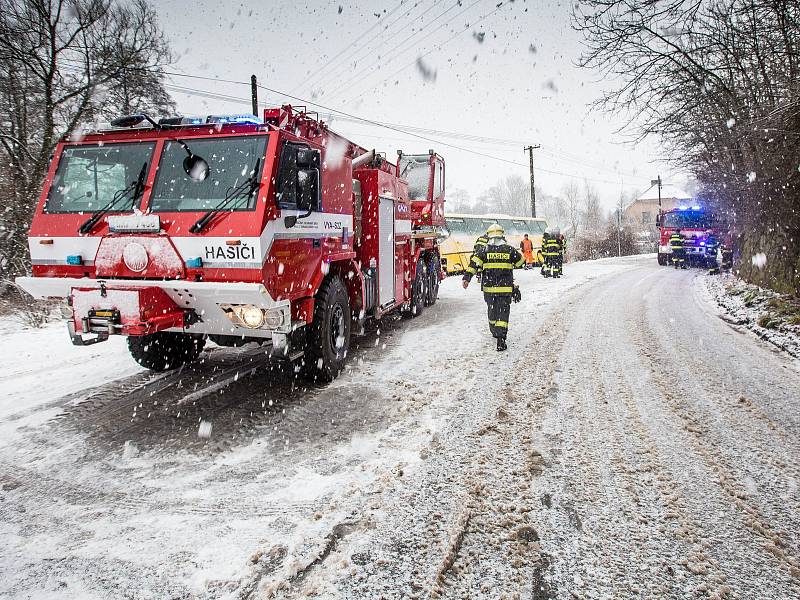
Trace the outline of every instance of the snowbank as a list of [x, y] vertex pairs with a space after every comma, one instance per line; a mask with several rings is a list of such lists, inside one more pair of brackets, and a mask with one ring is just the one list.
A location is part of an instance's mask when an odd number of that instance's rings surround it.
[[712, 276], [708, 275], [698, 279], [721, 310], [723, 319], [732, 324], [746, 327], [761, 338], [773, 344], [796, 358], [800, 358], [800, 302], [796, 299], [747, 283], [732, 275]]

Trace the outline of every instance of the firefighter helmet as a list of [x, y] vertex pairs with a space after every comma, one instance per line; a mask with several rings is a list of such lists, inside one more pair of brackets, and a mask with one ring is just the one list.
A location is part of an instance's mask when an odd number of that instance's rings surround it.
[[500, 237], [504, 237], [504, 229], [499, 224], [495, 223], [488, 227], [486, 233], [489, 238]]

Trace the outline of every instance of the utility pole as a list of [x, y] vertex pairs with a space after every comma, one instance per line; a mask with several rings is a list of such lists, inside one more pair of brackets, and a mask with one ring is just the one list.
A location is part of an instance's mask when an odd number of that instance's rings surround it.
[[254, 116], [258, 116], [258, 102], [257, 83], [257, 79], [255, 74], [251, 74], [251, 91], [252, 111]]
[[661, 200], [662, 180], [660, 174], [656, 180], [651, 180], [651, 186], [658, 186], [658, 201], [659, 215], [661, 212], [661, 208], [662, 204]]
[[530, 179], [531, 201], [531, 216], [535, 218], [536, 216], [535, 184], [534, 181], [534, 173], [533, 150], [542, 147], [539, 145], [531, 145], [523, 149], [529, 153], [530, 169]]

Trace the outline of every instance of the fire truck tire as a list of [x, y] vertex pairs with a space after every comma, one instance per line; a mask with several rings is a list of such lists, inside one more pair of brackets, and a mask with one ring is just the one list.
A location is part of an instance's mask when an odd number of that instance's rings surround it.
[[128, 336], [128, 350], [136, 362], [145, 368], [160, 372], [174, 369], [197, 359], [205, 344], [205, 337], [171, 332], [159, 332], [143, 336]]
[[441, 281], [441, 263], [437, 254], [431, 254], [428, 259], [427, 272], [429, 280], [428, 279], [427, 292], [425, 302], [425, 306], [431, 306], [436, 303], [438, 298], [440, 279]]
[[409, 309], [404, 314], [405, 317], [410, 318], [416, 317], [420, 315], [425, 307], [428, 294], [429, 278], [423, 257], [420, 257], [417, 262], [414, 281], [412, 285], [410, 303]]
[[662, 266], [668, 265], [669, 261], [669, 256], [666, 254], [662, 253], [658, 253], [658, 264]]
[[344, 366], [350, 345], [352, 319], [347, 289], [339, 276], [329, 276], [322, 284], [315, 299], [314, 318], [309, 328], [306, 349], [301, 372], [306, 379], [319, 382], [329, 382], [336, 378]]

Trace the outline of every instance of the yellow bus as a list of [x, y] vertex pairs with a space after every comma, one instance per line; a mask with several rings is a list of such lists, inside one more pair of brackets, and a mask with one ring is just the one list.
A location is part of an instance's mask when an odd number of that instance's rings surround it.
[[525, 233], [527, 233], [533, 245], [536, 264], [541, 264], [543, 260], [541, 252], [542, 236], [547, 226], [546, 220], [542, 218], [522, 217], [495, 214], [489, 215], [447, 214], [446, 221], [449, 235], [440, 245], [440, 253], [442, 261], [442, 266], [448, 275], [461, 274], [468, 265], [476, 239], [485, 233], [488, 227], [495, 222], [504, 228], [507, 242], [518, 249]]

